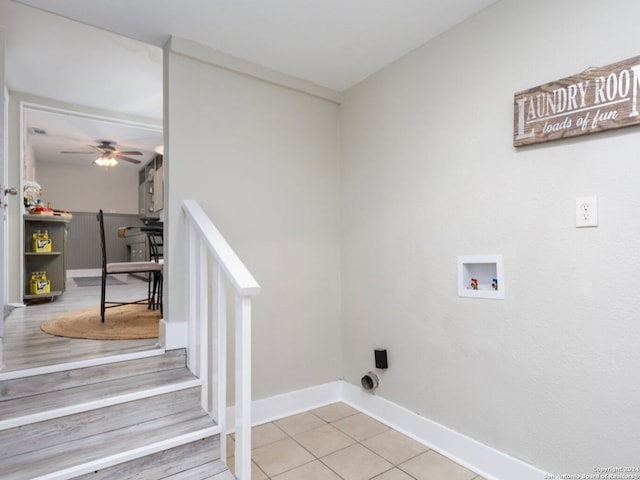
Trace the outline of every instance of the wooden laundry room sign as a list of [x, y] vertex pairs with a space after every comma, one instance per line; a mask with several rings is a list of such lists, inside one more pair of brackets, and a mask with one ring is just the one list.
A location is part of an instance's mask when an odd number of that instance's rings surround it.
[[639, 104], [640, 86], [640, 55], [608, 66], [590, 69], [582, 73], [516, 93], [514, 97], [514, 122], [513, 143], [515, 147], [593, 133], [640, 124]]

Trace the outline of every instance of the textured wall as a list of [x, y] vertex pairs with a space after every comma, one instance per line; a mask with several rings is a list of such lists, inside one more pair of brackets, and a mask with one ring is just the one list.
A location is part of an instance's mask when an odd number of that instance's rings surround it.
[[184, 319], [186, 305], [183, 248], [184, 230], [180, 209], [181, 199], [196, 199], [261, 285], [262, 292], [253, 303], [253, 392], [256, 399], [332, 381], [340, 376], [339, 331], [339, 204], [340, 200], [339, 175], [338, 106], [327, 101], [239, 74], [177, 54], [170, 54], [165, 85], [169, 92], [166, 184], [169, 209], [166, 226], [168, 301], [165, 318], [171, 321]]
[[[343, 349], [345, 378], [354, 385], [373, 364], [373, 347], [388, 347], [390, 367], [382, 376], [378, 394], [407, 408], [502, 451], [554, 473], [589, 474], [599, 464], [623, 466], [636, 460], [640, 444], [640, 417], [637, 412], [640, 323], [636, 276], [640, 265], [638, 208], [640, 201], [637, 127], [515, 150], [512, 145], [513, 93], [579, 72], [593, 65], [604, 65], [638, 55], [640, 4], [632, 0], [540, 2], [502, 0], [348, 91], [342, 106], [343, 163], [342, 244]], [[506, 300], [461, 299], [456, 293], [456, 256], [474, 254], [504, 254]], [[575, 197], [598, 195], [600, 227], [576, 230], [574, 222]]]
[[132, 168], [125, 166], [118, 166], [114, 168], [101, 168], [88, 161], [86, 165], [56, 164], [44, 161], [39, 161], [36, 166], [36, 174], [38, 181], [43, 188], [43, 202], [51, 202], [54, 208], [70, 211], [95, 212], [102, 208], [105, 213], [138, 214], [138, 168]]

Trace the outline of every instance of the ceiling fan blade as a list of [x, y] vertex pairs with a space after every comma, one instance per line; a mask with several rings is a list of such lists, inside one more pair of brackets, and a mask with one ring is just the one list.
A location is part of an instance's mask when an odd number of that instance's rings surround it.
[[116, 154], [120, 155], [124, 154], [125, 155], [142, 155], [142, 152], [138, 151], [116, 151]]
[[90, 153], [96, 154], [96, 153], [102, 156], [111, 154], [112, 152], [113, 151], [108, 148], [106, 148], [102, 145], [97, 145], [99, 146], [93, 145], [87, 145], [95, 151]]
[[138, 164], [142, 162], [141, 161], [137, 159], [132, 158], [125, 156], [119, 155], [115, 155], [113, 156], [119, 160], [123, 160], [134, 164]]

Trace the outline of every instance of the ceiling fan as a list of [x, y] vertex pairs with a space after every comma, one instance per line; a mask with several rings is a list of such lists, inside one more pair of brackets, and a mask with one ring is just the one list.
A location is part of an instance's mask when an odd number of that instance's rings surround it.
[[105, 140], [97, 140], [98, 145], [88, 145], [89, 147], [94, 149], [95, 151], [62, 151], [61, 154], [95, 154], [97, 151], [100, 156], [95, 162], [99, 165], [104, 166], [97, 161], [102, 159], [105, 163], [111, 160], [111, 164], [107, 166], [114, 166], [117, 164], [117, 160], [123, 160], [135, 164], [141, 163], [140, 159], [132, 158], [129, 155], [142, 155], [142, 152], [138, 151], [120, 151], [115, 146], [117, 142]]

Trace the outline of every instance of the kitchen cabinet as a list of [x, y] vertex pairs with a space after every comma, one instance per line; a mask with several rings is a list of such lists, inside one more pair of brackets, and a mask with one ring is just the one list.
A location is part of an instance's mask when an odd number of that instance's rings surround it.
[[164, 205], [164, 188], [163, 155], [157, 155], [152, 159], [139, 171], [138, 192], [139, 215], [143, 219], [159, 219]]

